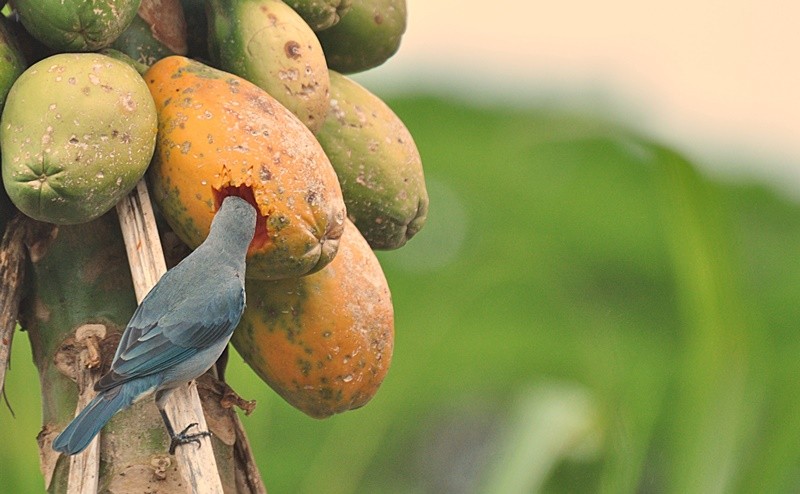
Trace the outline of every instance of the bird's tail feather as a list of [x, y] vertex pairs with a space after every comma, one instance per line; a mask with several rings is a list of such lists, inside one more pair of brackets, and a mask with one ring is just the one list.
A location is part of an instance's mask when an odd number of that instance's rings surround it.
[[85, 449], [113, 415], [132, 404], [145, 390], [135, 390], [137, 382], [128, 382], [123, 385], [100, 393], [81, 411], [55, 439], [52, 446], [54, 450], [70, 455], [78, 454]]

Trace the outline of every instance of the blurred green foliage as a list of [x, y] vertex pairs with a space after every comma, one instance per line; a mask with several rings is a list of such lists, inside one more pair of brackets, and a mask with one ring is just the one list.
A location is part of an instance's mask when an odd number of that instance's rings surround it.
[[[240, 394], [259, 403], [254, 414], [243, 419], [270, 493], [367, 493], [662, 492], [666, 493], [795, 492], [800, 486], [800, 388], [800, 339], [795, 334], [800, 303], [800, 207], [762, 185], [713, 182], [678, 155], [606, 122], [550, 111], [476, 108], [437, 98], [411, 97], [388, 100], [416, 138], [425, 166], [431, 200], [429, 223], [404, 249], [379, 254], [392, 290], [396, 315], [396, 346], [392, 369], [378, 394], [367, 407], [322, 421], [307, 418], [281, 401], [233, 353], [229, 380]], [[7, 448], [0, 448], [0, 476], [7, 492], [34, 492], [41, 489], [35, 437], [39, 427], [38, 388], [24, 333], [16, 339], [7, 392], [17, 418], [0, 410]]]

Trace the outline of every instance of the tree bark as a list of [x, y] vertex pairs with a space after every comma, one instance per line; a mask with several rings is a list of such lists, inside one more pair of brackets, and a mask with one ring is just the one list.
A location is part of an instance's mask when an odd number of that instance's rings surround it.
[[[54, 230], [53, 226], [31, 220], [18, 212], [6, 226], [4, 217], [0, 230], [2, 241], [0, 241], [0, 394], [4, 391], [5, 376], [9, 363], [12, 342], [17, 323], [20, 304], [23, 295], [28, 255], [33, 255], [43, 249], [47, 239]], [[4, 210], [0, 214], [5, 214]]]

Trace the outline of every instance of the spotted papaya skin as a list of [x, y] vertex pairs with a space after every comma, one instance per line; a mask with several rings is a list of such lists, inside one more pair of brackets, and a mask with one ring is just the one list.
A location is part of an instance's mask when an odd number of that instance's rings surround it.
[[192, 248], [200, 244], [208, 233], [215, 210], [226, 195], [238, 195], [252, 202], [259, 213], [256, 234], [248, 254], [248, 277], [271, 279], [300, 276], [322, 269], [336, 254], [344, 223], [345, 207], [337, 177], [326, 155], [307, 127], [265, 91], [242, 78], [181, 56], [170, 56], [157, 61], [144, 76], [156, 104], [159, 129], [155, 155], [148, 172], [152, 195], [164, 217], [178, 236]]
[[103, 0], [14, 0], [14, 7], [27, 31], [47, 46], [59, 52], [85, 52], [98, 50], [110, 46], [131, 23], [139, 8], [142, 0], [117, 0], [113, 1]]
[[322, 129], [316, 135], [338, 174], [349, 216], [373, 249], [388, 250], [401, 247], [422, 229], [426, 221], [429, 202], [421, 158], [412, 136], [401, 120], [382, 100], [348, 77], [331, 70], [331, 101], [329, 111]]
[[58, 224], [77, 224], [93, 220], [111, 209], [143, 176], [153, 154], [156, 139], [157, 121], [155, 106], [147, 88], [139, 73], [124, 62], [96, 53], [65, 53], [51, 56], [32, 65], [16, 80], [9, 93], [0, 122], [0, 147], [3, 153], [2, 173], [4, 185], [12, 201], [25, 214], [38, 220]]
[[347, 221], [337, 257], [321, 271], [304, 277], [274, 281], [247, 280], [248, 303], [240, 325], [234, 332], [232, 343], [253, 370], [290, 404], [312, 417], [322, 418], [363, 406], [375, 395], [390, 366], [394, 342], [394, 317], [389, 287], [376, 257], [353, 224]]
[[236, 74], [262, 88], [298, 117], [312, 132], [316, 132], [323, 123], [329, 100], [329, 80], [328, 69], [322, 49], [316, 35], [297, 13], [281, 0], [209, 0], [208, 5], [209, 40], [210, 54], [217, 67]]

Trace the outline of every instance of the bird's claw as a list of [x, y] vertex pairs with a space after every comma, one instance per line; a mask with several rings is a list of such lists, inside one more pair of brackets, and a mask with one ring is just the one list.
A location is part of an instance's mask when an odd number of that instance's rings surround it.
[[169, 454], [173, 455], [178, 445], [193, 443], [197, 443], [198, 447], [201, 445], [200, 438], [205, 437], [210, 437], [212, 434], [208, 431], [202, 431], [192, 434], [188, 434], [188, 430], [199, 425], [196, 423], [191, 423], [180, 432], [171, 437], [169, 450]]

